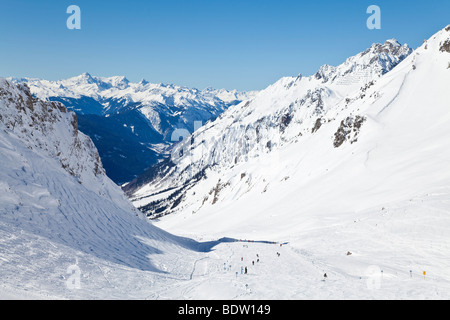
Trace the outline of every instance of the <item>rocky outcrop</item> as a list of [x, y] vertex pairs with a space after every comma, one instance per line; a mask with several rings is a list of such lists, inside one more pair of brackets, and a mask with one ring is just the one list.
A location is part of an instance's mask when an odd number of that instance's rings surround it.
[[450, 40], [447, 40], [443, 42], [440, 46], [440, 51], [442, 52], [446, 52], [450, 53]]
[[322, 125], [324, 120], [325, 119], [319, 118], [316, 121], [316, 122], [313, 128], [312, 129], [312, 133], [314, 133], [318, 131]]
[[337, 131], [334, 136], [334, 142], [333, 144], [335, 148], [339, 147], [346, 141], [350, 141], [351, 145], [357, 141], [359, 133], [363, 123], [366, 121], [366, 118], [361, 116], [356, 116], [354, 117], [347, 117], [346, 119], [342, 120], [340, 125]]
[[75, 113], [67, 111], [63, 104], [57, 102], [43, 101], [33, 97], [26, 84], [15, 84], [0, 78], [0, 126], [7, 132], [16, 136], [24, 142], [28, 148], [45, 154], [59, 160], [62, 168], [78, 179], [81, 184], [85, 177], [93, 175], [98, 176], [105, 173], [97, 150], [90, 138], [78, 131], [78, 121]]

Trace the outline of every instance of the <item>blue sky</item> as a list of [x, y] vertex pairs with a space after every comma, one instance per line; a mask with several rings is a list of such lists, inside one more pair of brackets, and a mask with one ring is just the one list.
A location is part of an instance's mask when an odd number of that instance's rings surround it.
[[[394, 38], [415, 48], [436, 32], [450, 23], [450, 0], [419, 1], [413, 0], [345, 0], [339, 1], [319, 0], [313, 1], [291, 0], [172, 0], [129, 0], [125, 1], [83, 0], [0, 0], [0, 77], [35, 77], [53, 80], [68, 78], [86, 72], [99, 76], [125, 75], [130, 81], [145, 80], [156, 83], [170, 83], [202, 89], [208, 87], [247, 90], [262, 89], [284, 76], [311, 75], [323, 64], [337, 65], [348, 57], [364, 50], [372, 44]], [[81, 8], [81, 30], [70, 30], [66, 27], [67, 7], [73, 4]], [[381, 30], [369, 30], [366, 26], [368, 6], [374, 4], [381, 8]]]

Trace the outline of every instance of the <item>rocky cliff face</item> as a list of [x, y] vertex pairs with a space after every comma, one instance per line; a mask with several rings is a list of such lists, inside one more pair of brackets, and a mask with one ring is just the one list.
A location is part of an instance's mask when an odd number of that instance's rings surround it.
[[28, 148], [57, 159], [63, 168], [82, 183], [88, 181], [87, 177], [93, 176], [98, 177], [105, 174], [98, 152], [90, 138], [79, 131], [76, 114], [67, 110], [62, 103], [43, 101], [33, 97], [28, 87], [24, 84], [15, 84], [0, 78], [0, 122], [5, 132], [16, 136], [24, 142]]

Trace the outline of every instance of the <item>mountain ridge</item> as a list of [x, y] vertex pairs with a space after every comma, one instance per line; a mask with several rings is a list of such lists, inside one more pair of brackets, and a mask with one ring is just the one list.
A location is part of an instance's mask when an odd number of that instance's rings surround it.
[[[308, 88], [296, 89], [291, 85], [296, 79], [282, 80], [253, 99], [250, 103], [231, 108], [222, 115], [224, 121], [217, 121], [198, 130], [180, 149], [190, 150], [189, 157], [176, 161], [172, 167], [148, 184], [143, 183], [129, 193], [136, 206], [156, 218], [164, 216], [159, 224], [163, 227], [193, 231], [202, 224], [202, 218], [208, 221], [214, 218], [231, 228], [257, 223], [250, 219], [282, 226], [285, 219], [292, 221], [292, 233], [301, 220], [302, 214], [310, 216], [314, 213], [358, 211], [446, 189], [450, 179], [447, 168], [449, 155], [443, 151], [448, 143], [450, 134], [447, 128], [449, 95], [446, 86], [450, 81], [448, 65], [450, 58], [447, 51], [440, 50], [450, 38], [447, 28], [438, 32], [389, 71], [374, 79], [364, 80], [358, 90], [351, 90], [344, 96], [341, 84], [336, 89], [320, 85], [315, 91]], [[164, 198], [152, 193], [167, 189], [177, 187]], [[270, 212], [276, 212], [284, 218], [276, 222], [270, 219]], [[261, 113], [256, 115], [256, 110], [272, 110], [263, 117]], [[193, 178], [202, 171], [202, 179]], [[217, 222], [217, 230], [225, 228]], [[304, 79], [306, 84], [315, 80]]]
[[[336, 67], [324, 65], [312, 76], [284, 77], [260, 92], [255, 97], [230, 108], [219, 116], [217, 120], [206, 125], [196, 132], [185, 142], [175, 146], [171, 159], [160, 163], [148, 173], [148, 178], [143, 175], [124, 187], [125, 192], [134, 200], [136, 206], [146, 213], [157, 212], [157, 218], [178, 207], [187, 191], [216, 166], [223, 169], [232, 167], [270, 153], [281, 146], [316, 132], [325, 122], [330, 121], [325, 115], [330, 112], [342, 101], [349, 98], [352, 93], [357, 92], [359, 98], [379, 78], [393, 69], [402, 61], [411, 54], [412, 50], [408, 45], [402, 45], [395, 40], [389, 40], [382, 44], [374, 44], [366, 50], [346, 59], [342, 64]], [[152, 192], [160, 193], [169, 189], [175, 190], [169, 202], [164, 199], [153, 201]], [[193, 160], [184, 158], [178, 159], [179, 150], [189, 153]], [[208, 186], [216, 190], [221, 189], [223, 182], [218, 181], [216, 186]], [[215, 125], [221, 129], [214, 129]], [[158, 176], [153, 172], [159, 172]]]

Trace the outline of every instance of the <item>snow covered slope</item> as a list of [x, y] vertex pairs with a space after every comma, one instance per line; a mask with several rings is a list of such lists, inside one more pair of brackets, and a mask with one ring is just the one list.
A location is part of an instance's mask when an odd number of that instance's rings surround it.
[[[76, 115], [57, 102], [44, 102], [33, 98], [26, 85], [17, 85], [0, 78], [0, 294], [0, 298], [96, 298], [121, 296], [132, 297], [134, 293], [143, 295], [143, 291], [132, 291], [140, 286], [149, 286], [168, 271], [174, 276], [189, 276], [191, 270], [172, 263], [173, 259], [182, 259], [188, 265], [197, 253], [198, 244], [194, 241], [173, 236], [151, 225], [131, 204], [120, 189], [105, 174], [95, 146], [89, 138], [77, 130]], [[118, 280], [128, 273], [132, 286], [126, 281], [114, 286], [107, 278], [108, 274], [115, 274]], [[71, 282], [78, 272], [83, 286], [77, 291], [77, 281]], [[146, 274], [146, 282], [133, 278]]]
[[[237, 180], [233, 182], [215, 179], [212, 185], [207, 186], [208, 190], [197, 193], [195, 199], [188, 200], [187, 191], [198, 179], [215, 174], [222, 175], [225, 170], [234, 169], [245, 163], [253, 163], [257, 167], [264, 167], [263, 171], [267, 171], [263, 158], [277, 153], [273, 151], [301, 140], [305, 141], [327, 122], [340, 123], [336, 118], [338, 113], [350, 103], [351, 94], [358, 96], [352, 99], [358, 99], [364, 95], [366, 90], [383, 75], [391, 70], [410, 54], [412, 50], [406, 45], [401, 45], [395, 40], [390, 40], [382, 44], [375, 44], [363, 52], [349, 58], [338, 67], [324, 66], [314, 75], [309, 77], [289, 77], [283, 78], [258, 94], [251, 100], [230, 108], [220, 116], [218, 120], [207, 125], [194, 134], [190, 140], [179, 146], [172, 153], [172, 162], [159, 163], [158, 168], [151, 170], [149, 176], [144, 175], [128, 185], [126, 190], [135, 200], [135, 204], [145, 212], [159, 216], [175, 211], [184, 210], [185, 200], [192, 203], [216, 203], [219, 199], [218, 191], [225, 186], [240, 185], [237, 196], [247, 192], [254, 186], [265, 188], [269, 183], [268, 179], [261, 177], [256, 180], [252, 172], [245, 170], [234, 174]], [[160, 196], [162, 191], [170, 197], [169, 201]], [[182, 149], [185, 157], [178, 157]], [[277, 168], [269, 164], [269, 169]], [[198, 211], [199, 207], [192, 211]], [[154, 174], [159, 171], [159, 175]]]
[[[308, 87], [315, 79], [284, 79], [261, 93], [249, 103], [235, 107], [224, 113], [221, 119], [199, 130], [187, 143], [194, 141], [188, 156], [179, 158], [175, 167], [165, 177], [139, 189], [134, 195], [145, 197], [147, 192], [170, 186], [181, 186], [200, 170], [204, 170], [199, 182], [188, 186], [180, 204], [170, 211], [189, 215], [199, 212], [216, 212], [218, 206], [226, 208], [225, 203], [235, 205], [248, 202], [240, 199], [256, 196], [266, 200], [254, 203], [252, 213], [264, 203], [260, 209], [267, 208], [268, 202], [285, 203], [294, 207], [284, 211], [284, 215], [293, 210], [292, 214], [301, 217], [300, 212], [357, 210], [426, 193], [449, 185], [449, 160], [448, 147], [450, 133], [448, 129], [450, 93], [447, 89], [450, 78], [448, 65], [450, 56], [443, 46], [450, 38], [450, 32], [444, 29], [432, 37], [391, 71], [345, 95], [338, 95], [335, 90], [319, 86], [316, 97]], [[285, 89], [294, 86], [296, 81], [300, 82], [295, 89]], [[259, 219], [268, 214], [257, 213]], [[145, 203], [143, 198], [135, 203]], [[202, 221], [197, 216], [191, 220]]]
[[[174, 151], [173, 162], [161, 165], [151, 181], [137, 180], [128, 189], [136, 205], [156, 217], [155, 224], [174, 233], [210, 238], [226, 235], [234, 238], [286, 242], [283, 247], [252, 242], [221, 248], [222, 252], [232, 252], [233, 266], [248, 265], [252, 276], [235, 282], [248, 281], [253, 297], [299, 298], [312, 297], [327, 298], [448, 299], [450, 290], [450, 202], [450, 50], [450, 25], [433, 36], [389, 71], [368, 79], [345, 72], [345, 65], [334, 68], [322, 68], [322, 72], [312, 77], [284, 78], [258, 95], [249, 102], [230, 108], [215, 121], [201, 128]], [[377, 50], [371, 50], [352, 59], [361, 71], [365, 64], [358, 62]], [[257, 254], [262, 258], [262, 264], [251, 265]], [[319, 280], [325, 272], [329, 276], [323, 283]], [[282, 259], [277, 261], [276, 252], [280, 250]], [[220, 278], [216, 277], [213, 285], [219, 286]], [[389, 41], [386, 48], [396, 44]], [[177, 152], [183, 148], [183, 157]]]

